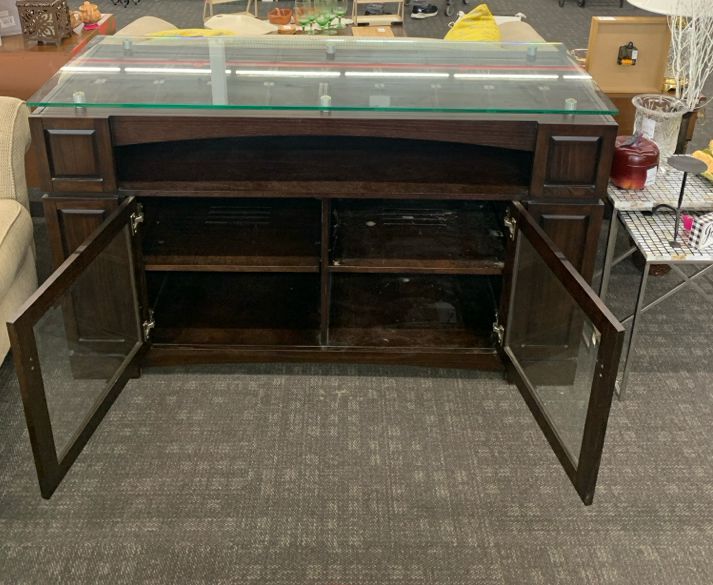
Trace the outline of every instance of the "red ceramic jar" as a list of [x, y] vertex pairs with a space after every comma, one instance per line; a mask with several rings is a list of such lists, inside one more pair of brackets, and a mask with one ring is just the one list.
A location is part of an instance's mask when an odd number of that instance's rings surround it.
[[618, 188], [630, 190], [640, 190], [653, 184], [655, 180], [659, 162], [659, 149], [654, 142], [642, 136], [617, 136], [611, 174], [611, 181]]

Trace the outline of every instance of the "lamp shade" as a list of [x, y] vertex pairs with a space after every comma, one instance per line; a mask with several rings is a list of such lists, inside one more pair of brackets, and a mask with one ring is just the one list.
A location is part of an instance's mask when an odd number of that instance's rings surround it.
[[713, 15], [713, 0], [626, 0], [632, 5], [643, 10], [659, 14], [673, 16], [691, 16], [695, 11], [699, 14], [708, 14]]

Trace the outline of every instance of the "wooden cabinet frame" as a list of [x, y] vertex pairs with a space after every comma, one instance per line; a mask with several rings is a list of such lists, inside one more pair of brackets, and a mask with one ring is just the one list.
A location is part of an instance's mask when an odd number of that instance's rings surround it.
[[[499, 369], [506, 365], [584, 503], [591, 503], [618, 362], [622, 329], [588, 287], [602, 218], [602, 197], [617, 127], [608, 116], [502, 116], [500, 120], [470, 116], [427, 120], [319, 116], [273, 118], [255, 115], [196, 116], [81, 114], [68, 110], [65, 118], [38, 112], [31, 119], [36, 148], [44, 165], [45, 205], [56, 271], [9, 326], [42, 495], [50, 496], [126, 382], [141, 366], [250, 361], [334, 361]], [[56, 451], [32, 328], [123, 229], [132, 261], [133, 312], [141, 337], [117, 371], [111, 370], [104, 396], [65, 452]], [[525, 238], [530, 242], [575, 303], [602, 334], [597, 375], [592, 383], [579, 462], [570, 458], [508, 347], [510, 299], [522, 284], [518, 277], [518, 244]], [[436, 201], [455, 207], [480, 201], [511, 210], [505, 225], [501, 222], [491, 230], [510, 242], [502, 258], [467, 260], [390, 257], [378, 262], [360, 259], [337, 263], [332, 232], [343, 201], [412, 201], [418, 207]], [[151, 342], [146, 341], [154, 321], [149, 308], [156, 298], [156, 278], [184, 273], [207, 279], [216, 274], [226, 275], [222, 283], [256, 282], [254, 275], [266, 275], [263, 284], [287, 278], [310, 292], [318, 318], [307, 316], [309, 337], [241, 339], [206, 325], [200, 338], [185, 338], [178, 322], [174, 338], [157, 313]], [[387, 278], [411, 274], [403, 283], [431, 275], [436, 286], [478, 291], [479, 278], [498, 278], [500, 293], [494, 300], [491, 321], [484, 322], [476, 299], [473, 311], [479, 314], [478, 342], [438, 345], [439, 335], [412, 336], [413, 345], [361, 343], [370, 328], [339, 331], [337, 295], [352, 287], [370, 288], [360, 278]], [[312, 200], [313, 245], [284, 236], [297, 251], [289, 261], [258, 252], [249, 262], [209, 252], [204, 262], [196, 255], [177, 260], [175, 251], [162, 255], [141, 246], [142, 232], [152, 229], [151, 208], [176, 204], [200, 207], [205, 202], [281, 202], [288, 206]], [[92, 296], [93, 308], [108, 315], [117, 308], [116, 296], [130, 294], [122, 289]], [[576, 368], [577, 320], [554, 349], [569, 348], [562, 360]], [[274, 170], [261, 148], [291, 168], [284, 176], [268, 176]], [[431, 303], [446, 321], [455, 309], [447, 304]], [[288, 293], [272, 307], [283, 311], [293, 298]], [[184, 233], [187, 243], [204, 228], [192, 226]], [[240, 218], [264, 212], [248, 203]], [[340, 303], [350, 302], [358, 318], [359, 303], [345, 295]], [[180, 317], [192, 311], [180, 303], [173, 312]], [[558, 383], [574, 375], [566, 368], [560, 368]], [[261, 303], [262, 291], [256, 289], [247, 298]], [[247, 242], [226, 230], [222, 239]], [[408, 165], [406, 176], [397, 175], [398, 165]], [[359, 152], [354, 160], [345, 158], [342, 152]], [[318, 154], [305, 157], [301, 146]], [[227, 320], [240, 308], [224, 312]], [[81, 378], [81, 363], [72, 372]], [[241, 204], [224, 212], [233, 215]]]

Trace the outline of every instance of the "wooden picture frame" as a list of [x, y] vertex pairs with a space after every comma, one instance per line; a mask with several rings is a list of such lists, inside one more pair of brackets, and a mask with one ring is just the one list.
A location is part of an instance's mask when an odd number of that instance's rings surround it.
[[[662, 16], [650, 17], [593, 17], [591, 23], [587, 59], [587, 70], [605, 93], [623, 94], [660, 93], [663, 89], [670, 44], [670, 34], [667, 17]], [[636, 65], [618, 65], [617, 60], [619, 48], [632, 41], [638, 50], [638, 59]]]

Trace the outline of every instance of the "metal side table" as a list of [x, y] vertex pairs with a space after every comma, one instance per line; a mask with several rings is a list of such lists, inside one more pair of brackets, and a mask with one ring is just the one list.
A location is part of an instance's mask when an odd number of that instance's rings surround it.
[[[674, 231], [675, 213], [660, 213], [651, 215], [651, 211], [657, 204], [677, 205], [682, 173], [671, 171], [658, 179], [654, 186], [640, 191], [626, 191], [609, 186], [608, 195], [613, 208], [600, 290], [600, 297], [605, 301], [608, 290], [612, 268], [638, 250], [644, 255], [645, 265], [641, 279], [634, 313], [620, 321], [625, 325], [631, 321], [631, 331], [621, 376], [617, 384], [617, 394], [620, 400], [624, 398], [641, 315], [678, 291], [690, 285], [713, 304], [713, 298], [695, 281], [713, 268], [713, 249], [702, 251], [688, 246], [688, 233], [683, 233], [678, 247], [673, 247], [670, 241]], [[684, 208], [690, 215], [698, 215], [703, 212], [713, 211], [713, 184], [697, 176], [689, 176]], [[649, 269], [652, 264], [666, 264], [684, 280], [660, 297], [645, 304], [645, 298]], [[616, 258], [614, 256], [619, 224], [624, 226], [634, 245]], [[694, 265], [701, 268], [690, 277], [681, 269], [681, 265]]]

